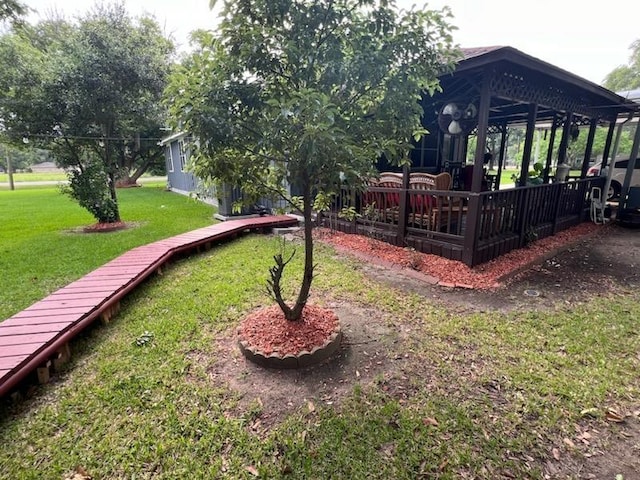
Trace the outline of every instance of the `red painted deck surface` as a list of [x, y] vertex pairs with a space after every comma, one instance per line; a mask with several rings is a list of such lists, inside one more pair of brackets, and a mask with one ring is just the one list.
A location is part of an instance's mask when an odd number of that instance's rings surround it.
[[297, 219], [286, 216], [271, 216], [228, 221], [196, 230], [132, 249], [74, 282], [0, 323], [0, 398], [7, 393], [24, 378], [51, 359], [75, 336], [85, 327], [102, 316], [110, 316], [112, 311], [123, 297], [178, 253], [186, 253], [215, 241], [224, 239], [247, 230], [297, 225]]

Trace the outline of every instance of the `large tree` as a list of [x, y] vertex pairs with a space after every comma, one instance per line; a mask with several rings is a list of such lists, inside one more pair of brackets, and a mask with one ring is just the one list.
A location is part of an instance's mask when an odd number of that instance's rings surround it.
[[0, 22], [8, 21], [13, 24], [19, 24], [22, 22], [22, 18], [28, 13], [29, 9], [25, 4], [16, 0], [0, 0]]
[[170, 67], [173, 45], [163, 34], [157, 22], [151, 18], [131, 19], [122, 4], [99, 5], [75, 24], [59, 19], [44, 22], [33, 27], [27, 26], [3, 37], [0, 42], [0, 55], [9, 67], [0, 76], [4, 94], [0, 99], [0, 113], [6, 135], [16, 141], [24, 137], [53, 149], [57, 162], [70, 173], [72, 195], [102, 222], [120, 221], [115, 186], [118, 180], [132, 182], [155, 162], [162, 161], [162, 153], [156, 145], [165, 118], [160, 102]]
[[630, 46], [631, 52], [628, 65], [619, 66], [608, 74], [604, 81], [604, 86], [613, 91], [620, 91], [636, 89], [640, 88], [640, 39], [638, 39]]
[[[338, 192], [345, 182], [356, 188], [373, 173], [376, 160], [382, 155], [395, 164], [407, 164], [413, 138], [422, 134], [420, 97], [439, 89], [438, 75], [450, 68], [457, 54], [450, 35], [449, 11], [412, 10], [399, 11], [392, 0], [243, 0], [223, 2], [219, 31], [216, 35], [199, 32], [199, 48], [172, 77], [168, 98], [175, 121], [197, 138], [193, 145], [193, 169], [200, 178], [241, 186], [247, 198], [274, 193], [304, 216], [305, 250], [304, 273], [298, 296], [293, 307], [286, 303], [280, 290], [280, 278], [287, 262], [279, 255], [271, 272], [270, 291], [288, 320], [299, 320], [308, 298], [314, 272], [312, 226], [314, 199], [327, 198]], [[293, 199], [286, 188], [292, 186], [300, 195]]]

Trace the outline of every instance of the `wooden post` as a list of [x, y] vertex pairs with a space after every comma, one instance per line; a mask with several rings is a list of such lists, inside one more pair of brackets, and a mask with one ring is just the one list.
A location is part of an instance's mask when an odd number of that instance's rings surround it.
[[566, 157], [569, 141], [571, 127], [573, 120], [573, 113], [568, 111], [563, 127], [561, 140], [558, 153], [558, 165], [564, 163]]
[[481, 218], [481, 200], [479, 194], [481, 192], [484, 161], [484, 155], [486, 143], [491, 95], [490, 85], [493, 71], [486, 69], [483, 74], [480, 101], [478, 112], [477, 140], [472, 179], [471, 192], [469, 200], [462, 256], [463, 262], [469, 266], [473, 266], [476, 262], [475, 253], [478, 242], [479, 227]]
[[583, 162], [581, 168], [581, 179], [585, 179], [589, 167], [589, 163], [593, 146], [593, 143], [598, 123], [598, 119], [591, 119], [590, 125], [584, 157]]
[[601, 173], [607, 165], [608, 159], [611, 149], [614, 134], [616, 125], [616, 118], [610, 121], [609, 127], [606, 139], [602, 158], [601, 169]]
[[556, 133], [558, 125], [558, 119], [555, 115], [552, 121], [552, 126], [550, 135], [549, 144], [544, 172], [544, 184], [548, 183], [551, 168], [551, 164], [553, 156], [553, 149], [555, 142]]
[[71, 354], [69, 344], [65, 343], [59, 350], [56, 355], [53, 361], [53, 366], [56, 371], [59, 371], [62, 366], [70, 359]]
[[490, 70], [485, 70], [483, 77], [480, 96], [480, 102], [478, 112], [477, 140], [472, 179], [471, 192], [481, 193], [484, 162], [488, 124], [489, 113], [491, 98], [490, 84], [492, 75]]
[[498, 170], [496, 180], [496, 185], [495, 190], [499, 190], [502, 172], [504, 165], [506, 151], [507, 145], [507, 125], [505, 121], [501, 127], [500, 148], [498, 162]]
[[47, 360], [47, 361], [37, 368], [36, 371], [39, 384], [44, 384], [49, 382], [50, 377], [50, 373], [51, 361]]
[[529, 168], [535, 130], [535, 123], [537, 115], [537, 104], [533, 103], [529, 105], [529, 110], [523, 152], [523, 156], [521, 166], [519, 182], [519, 186], [526, 186], [527, 182]]
[[640, 123], [637, 123], [631, 152], [628, 163], [625, 177], [621, 192], [619, 209], [627, 208], [627, 196], [630, 187], [632, 174], [633, 174], [638, 155], [640, 148]]
[[407, 228], [409, 211], [408, 193], [410, 176], [409, 166], [405, 165], [403, 168], [402, 191], [399, 198], [400, 202], [399, 209], [399, 217], [397, 230], [396, 245], [401, 246], [405, 246], [406, 228]]

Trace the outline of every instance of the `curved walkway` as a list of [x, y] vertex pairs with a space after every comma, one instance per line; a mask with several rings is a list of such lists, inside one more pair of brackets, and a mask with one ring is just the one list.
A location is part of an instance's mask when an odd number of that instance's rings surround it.
[[0, 323], [0, 398], [8, 393], [25, 378], [35, 372], [42, 383], [48, 381], [50, 369], [59, 367], [70, 355], [69, 342], [86, 327], [99, 318], [106, 322], [119, 310], [119, 302], [128, 293], [152, 274], [159, 271], [174, 256], [210, 248], [213, 242], [231, 238], [246, 231], [295, 226], [299, 220], [288, 216], [271, 216], [227, 221], [134, 248], [65, 287], [61, 288], [45, 298]]

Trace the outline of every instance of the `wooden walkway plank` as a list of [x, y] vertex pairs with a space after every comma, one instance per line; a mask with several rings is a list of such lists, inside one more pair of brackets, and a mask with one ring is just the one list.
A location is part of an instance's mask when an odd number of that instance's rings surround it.
[[5, 347], [29, 344], [43, 344], [48, 342], [61, 332], [59, 331], [49, 331], [51, 332], [33, 333], [5, 336], [0, 336], [0, 355], [3, 355]]
[[147, 278], [161, 269], [174, 255], [197, 251], [204, 247], [209, 248], [213, 243], [230, 239], [246, 231], [269, 228], [295, 226], [298, 222], [297, 218], [286, 216], [266, 216], [261, 217], [233, 220], [198, 229], [134, 248], [116, 258], [0, 323], [0, 397], [4, 396], [30, 374], [37, 371], [39, 380], [48, 381], [50, 365], [58, 366], [69, 357], [69, 341], [90, 324], [100, 318], [107, 322], [118, 310], [120, 300]]
[[37, 333], [60, 332], [70, 325], [74, 322], [51, 322], [53, 323], [33, 324], [24, 325], [6, 326], [0, 329], [0, 341], [3, 336], [17, 336], [32, 333]]

